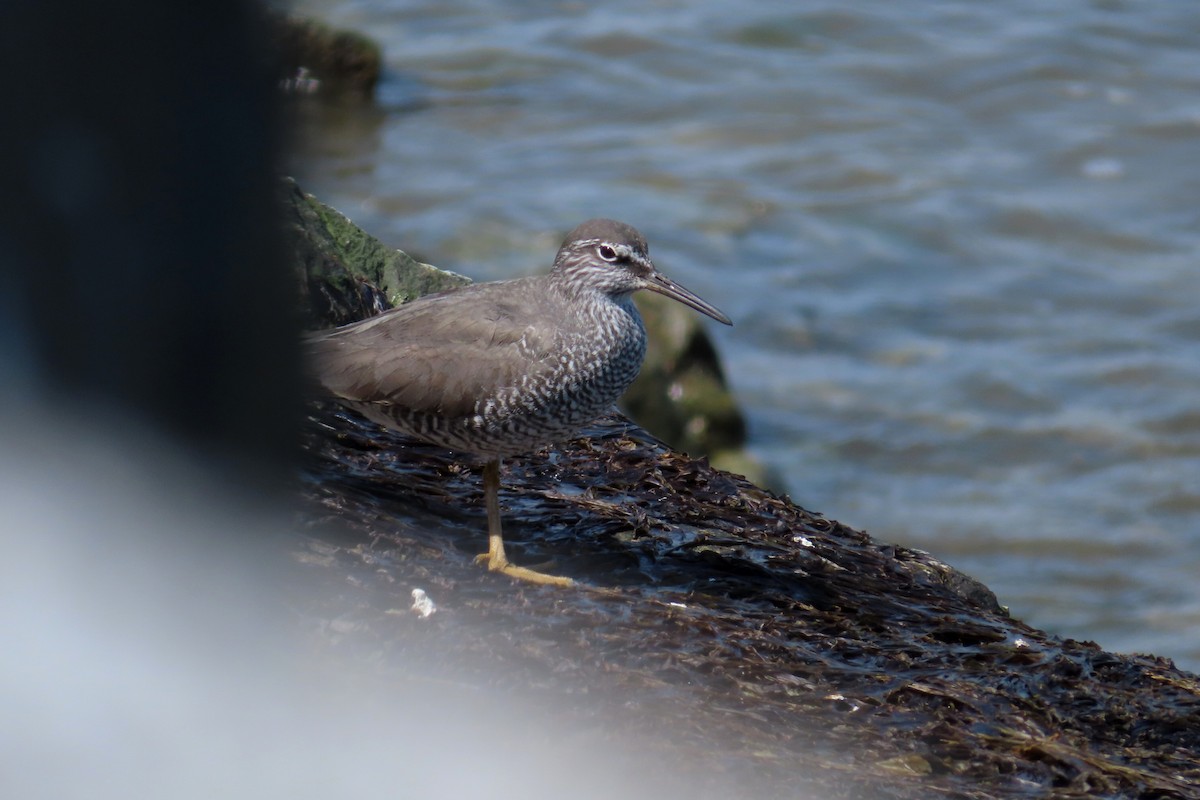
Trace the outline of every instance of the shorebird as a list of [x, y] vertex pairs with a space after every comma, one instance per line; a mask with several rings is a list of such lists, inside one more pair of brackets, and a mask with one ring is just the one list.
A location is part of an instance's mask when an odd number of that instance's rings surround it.
[[309, 337], [307, 344], [311, 362], [322, 385], [343, 403], [380, 424], [431, 443], [487, 459], [483, 472], [489, 535], [488, 552], [477, 557], [490, 570], [535, 583], [569, 586], [573, 580], [515, 565], [505, 557], [498, 497], [501, 458], [527, 453], [568, 438], [609, 410], [637, 376], [644, 357], [647, 339], [643, 322], [630, 296], [642, 288], [670, 297], [726, 325], [733, 324], [722, 312], [659, 272], [649, 257], [646, 239], [630, 225], [607, 219], [591, 219], [568, 233], [547, 275], [476, 284], [420, 298], [371, 318]]

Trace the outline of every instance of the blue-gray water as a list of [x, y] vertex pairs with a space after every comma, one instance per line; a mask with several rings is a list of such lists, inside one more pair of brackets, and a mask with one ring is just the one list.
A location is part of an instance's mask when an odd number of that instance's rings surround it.
[[524, 2], [305, 0], [295, 10], [371, 35], [385, 48], [387, 70], [375, 108], [329, 110], [305, 126], [293, 171], [305, 186], [387, 242], [480, 280], [545, 270], [563, 233], [587, 216], [616, 216], [644, 230], [659, 266], [734, 317], [734, 329], [711, 328], [749, 418], [753, 451], [782, 472], [796, 501], [885, 539], [930, 551], [988, 583], [1015, 615], [1043, 628], [1119, 651], [1154, 652], [1200, 670], [1200, 6], [1191, 2], [795, 2]]

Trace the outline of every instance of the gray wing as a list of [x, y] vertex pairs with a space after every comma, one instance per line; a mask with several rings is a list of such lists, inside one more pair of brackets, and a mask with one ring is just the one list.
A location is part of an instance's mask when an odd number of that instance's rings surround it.
[[331, 393], [350, 401], [396, 405], [414, 412], [435, 413], [452, 417], [473, 414], [477, 400], [495, 396], [502, 388], [514, 385], [524, 377], [554, 368], [554, 330], [539, 321], [545, 317], [532, 308], [521, 280], [477, 285], [419, 299], [369, 319], [310, 337], [307, 341], [308, 356], [319, 380]]

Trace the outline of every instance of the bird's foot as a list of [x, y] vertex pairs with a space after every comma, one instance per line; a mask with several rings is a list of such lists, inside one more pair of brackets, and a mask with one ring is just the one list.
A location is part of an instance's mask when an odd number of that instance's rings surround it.
[[551, 575], [510, 563], [502, 554], [498, 557], [491, 553], [483, 553], [475, 557], [475, 563], [485, 564], [490, 571], [504, 574], [514, 579], [541, 585], [550, 585], [566, 587], [574, 585], [574, 581], [567, 577]]

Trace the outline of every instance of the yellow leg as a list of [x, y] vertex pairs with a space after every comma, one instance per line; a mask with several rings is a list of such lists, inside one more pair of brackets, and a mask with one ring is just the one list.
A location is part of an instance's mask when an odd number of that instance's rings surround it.
[[499, 572], [516, 579], [543, 585], [572, 586], [574, 582], [569, 578], [545, 574], [512, 564], [507, 559], [502, 538], [500, 512], [498, 496], [500, 480], [499, 473], [500, 462], [498, 458], [487, 462], [483, 473], [488, 522], [489, 547], [487, 552], [476, 557], [476, 563], [485, 562], [490, 571]]

